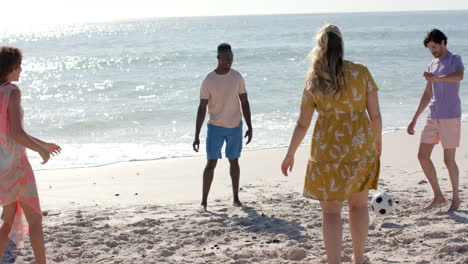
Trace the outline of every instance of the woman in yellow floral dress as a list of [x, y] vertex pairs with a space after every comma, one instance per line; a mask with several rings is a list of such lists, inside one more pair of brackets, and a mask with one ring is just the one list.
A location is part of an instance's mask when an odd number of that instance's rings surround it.
[[307, 132], [315, 109], [319, 112], [312, 137], [311, 152], [305, 177], [304, 196], [320, 201], [323, 215], [323, 235], [329, 263], [339, 263], [341, 258], [342, 226], [341, 211], [343, 201], [347, 200], [349, 205], [350, 228], [353, 244], [355, 263], [364, 263], [364, 251], [367, 238], [369, 221], [367, 202], [369, 189], [376, 189], [378, 184], [381, 147], [381, 133], [382, 125], [377, 92], [378, 88], [366, 66], [343, 59], [343, 42], [340, 31], [335, 25], [326, 24], [316, 36], [317, 45], [311, 52], [312, 61], [303, 92], [300, 113], [288, 151], [281, 167], [284, 175], [293, 168], [294, 154]]

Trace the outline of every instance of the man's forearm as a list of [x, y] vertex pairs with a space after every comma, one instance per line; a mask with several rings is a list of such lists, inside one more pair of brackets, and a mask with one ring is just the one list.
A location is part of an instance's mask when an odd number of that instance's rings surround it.
[[197, 114], [196, 127], [195, 138], [198, 139], [200, 134], [201, 128], [203, 124], [206, 115], [206, 111], [203, 111], [199, 106], [198, 112], [197, 110]]
[[248, 129], [252, 129], [251, 120], [251, 115], [249, 103], [248, 102], [242, 105], [243, 114], [246, 124], [248, 128]]
[[433, 81], [437, 81], [452, 82], [459, 82], [463, 80], [463, 76], [464, 76], [463, 70], [461, 70], [457, 69], [456, 71], [446, 75], [442, 75], [435, 78]]
[[432, 97], [423, 96], [421, 99], [419, 106], [413, 118], [413, 120], [415, 120], [419, 118], [419, 117], [430, 102], [431, 98]]
[[436, 81], [453, 82], [459, 82], [463, 80], [463, 76], [461, 76], [458, 74], [448, 74], [450, 75], [440, 76], [438, 77]]

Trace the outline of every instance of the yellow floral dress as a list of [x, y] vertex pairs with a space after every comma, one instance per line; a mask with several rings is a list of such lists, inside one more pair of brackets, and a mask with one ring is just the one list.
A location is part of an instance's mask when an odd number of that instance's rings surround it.
[[316, 108], [318, 116], [314, 129], [311, 146], [311, 152], [306, 172], [304, 192], [305, 197], [323, 201], [342, 201], [347, 199], [349, 195], [369, 189], [377, 189], [380, 166], [380, 161], [371, 124], [366, 111], [366, 96], [368, 92], [373, 92], [379, 90], [366, 66], [361, 64], [348, 61], [344, 61], [343, 69], [345, 82], [338, 98], [315, 95], [311, 94], [309, 90], [304, 89], [300, 108]]

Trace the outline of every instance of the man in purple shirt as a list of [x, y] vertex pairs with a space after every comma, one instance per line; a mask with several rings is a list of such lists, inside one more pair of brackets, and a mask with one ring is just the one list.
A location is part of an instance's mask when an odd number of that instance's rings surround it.
[[444, 150], [444, 161], [449, 173], [453, 191], [453, 196], [451, 205], [447, 211], [457, 211], [461, 202], [458, 189], [459, 183], [459, 170], [455, 160], [456, 149], [459, 145], [460, 141], [461, 127], [461, 104], [459, 94], [460, 83], [463, 79], [464, 66], [461, 57], [448, 51], [447, 47], [447, 38], [444, 33], [437, 29], [434, 29], [427, 33], [423, 42], [425, 47], [427, 47], [435, 58], [428, 66], [427, 71], [423, 75], [427, 83], [418, 108], [406, 131], [411, 135], [415, 133], [414, 129], [418, 118], [429, 104], [430, 112], [421, 135], [421, 141], [418, 156], [421, 166], [432, 187], [434, 194], [434, 200], [424, 209], [430, 209], [441, 206], [446, 202], [445, 198], [440, 189], [437, 179], [436, 171], [430, 157], [434, 146], [440, 142]]

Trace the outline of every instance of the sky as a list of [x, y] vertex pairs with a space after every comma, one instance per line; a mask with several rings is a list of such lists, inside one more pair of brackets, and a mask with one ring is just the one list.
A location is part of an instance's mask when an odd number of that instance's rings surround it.
[[16, 0], [7, 6], [3, 4], [0, 22], [4, 26], [24, 25], [31, 26], [45, 24], [57, 24], [81, 22], [95, 22], [157, 17], [202, 16], [266, 14], [312, 13], [345, 12], [401, 11], [432, 10], [468, 10], [468, 0], [462, 0], [337, 0], [220, 0], [94, 0]]

